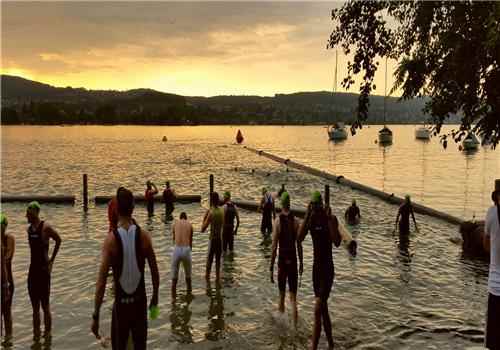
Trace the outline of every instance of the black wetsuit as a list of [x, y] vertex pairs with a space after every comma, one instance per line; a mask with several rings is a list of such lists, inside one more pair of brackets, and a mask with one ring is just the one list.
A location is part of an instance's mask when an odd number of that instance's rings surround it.
[[115, 296], [115, 301], [113, 307], [111, 331], [112, 345], [112, 350], [125, 350], [127, 347], [129, 334], [131, 334], [135, 350], [141, 350], [146, 349], [147, 337], [147, 298], [145, 288], [144, 276], [145, 258], [142, 253], [141, 234], [141, 228], [136, 224], [135, 247], [137, 265], [141, 274], [141, 278], [138, 286], [133, 294], [127, 294], [122, 288], [120, 282], [124, 258], [122, 241], [120, 235], [117, 230], [113, 232], [117, 243], [118, 251], [118, 255], [115, 262], [112, 267], [113, 273]]
[[163, 195], [163, 200], [164, 198], [166, 216], [168, 219], [171, 218], [171, 215], [174, 210], [174, 206], [175, 196], [173, 192], [170, 188], [168, 188], [164, 190]]
[[262, 210], [261, 232], [264, 235], [269, 234], [272, 232], [272, 228], [273, 206], [273, 201], [271, 196], [267, 194], [264, 200], [264, 204]]
[[[328, 224], [328, 216], [324, 210], [322, 210], [313, 212], [310, 220], [310, 230], [312, 238], [314, 254], [313, 271], [313, 282], [315, 297], [319, 297], [323, 300], [327, 300], [332, 289], [334, 277], [334, 266], [332, 252], [332, 241], [330, 235]], [[333, 215], [334, 225], [337, 219]]]
[[236, 217], [236, 209], [235, 204], [229, 201], [225, 204], [226, 206], [224, 214], [223, 237], [223, 251], [226, 252], [228, 248], [232, 252], [234, 248], [234, 220]]
[[355, 205], [351, 205], [346, 211], [346, 215], [348, 224], [356, 224], [357, 220], [357, 219], [360, 215], [360, 212], [359, 207], [358, 207]]
[[[1, 303], [2, 307], [1, 310], [3, 315], [4, 311], [11, 310], [12, 301], [15, 288], [14, 287], [14, 282], [12, 274], [12, 256], [9, 260], [5, 259], [5, 264], [7, 272], [7, 276], [5, 276], [5, 282], [9, 283], [8, 289], [4, 289], [4, 287], [2, 284], [1, 293]], [[4, 254], [4, 247], [6, 250], [7, 242], [2, 242], [2, 254]], [[7, 299], [6, 297], [7, 292], [9, 297]]]
[[411, 204], [405, 203], [399, 208], [400, 218], [399, 225], [399, 229], [400, 233], [407, 234], [410, 232], [410, 215], [412, 214], [413, 210]]
[[31, 224], [28, 229], [28, 238], [31, 254], [31, 259], [28, 276], [28, 290], [31, 302], [34, 305], [40, 303], [47, 305], [49, 304], [50, 294], [50, 283], [49, 260], [48, 254], [49, 244], [48, 240], [44, 240], [42, 235], [44, 223], [45, 222], [41, 221], [35, 231]]
[[280, 222], [279, 247], [278, 264], [278, 287], [281, 292], [285, 292], [286, 288], [286, 281], [288, 280], [289, 291], [293, 293], [297, 293], [298, 271], [297, 267], [296, 240], [295, 219], [292, 213], [287, 214], [289, 215], [280, 214], [279, 218]]

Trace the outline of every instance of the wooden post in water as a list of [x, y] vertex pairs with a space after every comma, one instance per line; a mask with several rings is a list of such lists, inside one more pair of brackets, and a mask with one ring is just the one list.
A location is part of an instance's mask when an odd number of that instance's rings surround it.
[[88, 210], [88, 179], [87, 174], [83, 174], [83, 206], [84, 212], [87, 212]]
[[214, 175], [212, 174], [210, 174], [209, 181], [209, 202], [211, 208], [212, 204], [212, 194], [214, 191]]
[[324, 194], [325, 198], [324, 197], [325, 203], [325, 207], [329, 207], [330, 205], [330, 187], [327, 183], [325, 186], [325, 190]]

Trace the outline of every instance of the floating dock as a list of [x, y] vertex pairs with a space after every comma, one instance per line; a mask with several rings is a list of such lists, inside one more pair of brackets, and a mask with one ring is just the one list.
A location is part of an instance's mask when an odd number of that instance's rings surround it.
[[[349, 180], [342, 176], [338, 176], [327, 172], [304, 165], [272, 154], [264, 151], [255, 149], [250, 147], [244, 146], [246, 150], [280, 163], [290, 168], [301, 170], [309, 174], [323, 178], [327, 180], [347, 186], [374, 196], [393, 204], [401, 204], [405, 201], [403, 198], [395, 196], [394, 193], [387, 193], [351, 180]], [[415, 212], [439, 218], [445, 221], [453, 224], [460, 225], [464, 220], [451, 215], [417, 203], [412, 202], [413, 206]]]
[[[201, 195], [177, 195], [175, 201], [177, 203], [197, 203], [201, 202]], [[107, 204], [111, 200], [113, 196], [107, 195], [105, 196], [95, 196], [95, 204]], [[146, 202], [145, 195], [134, 195], [135, 203], [142, 203]], [[155, 203], [163, 203], [163, 199], [161, 195], [156, 195], [154, 198]]]

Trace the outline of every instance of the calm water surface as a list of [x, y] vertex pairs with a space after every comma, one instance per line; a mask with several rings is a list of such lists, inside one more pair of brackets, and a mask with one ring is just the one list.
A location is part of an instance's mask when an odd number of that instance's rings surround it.
[[[396, 207], [369, 196], [331, 183], [336, 215], [340, 215], [354, 197], [358, 200], [363, 214], [363, 224], [351, 231], [359, 243], [359, 255], [352, 259], [343, 248], [335, 249], [336, 281], [330, 302], [336, 345], [342, 349], [454, 349], [481, 344], [483, 335], [488, 267], [486, 263], [462, 256], [460, 248], [449, 241], [457, 235], [457, 227], [423, 215], [417, 215], [421, 230], [404, 240], [392, 233]], [[2, 127], [2, 193], [71, 193], [80, 197], [82, 172], [89, 174], [90, 195], [111, 194], [121, 183], [140, 193], [147, 178], [160, 184], [169, 178], [179, 193], [207, 195], [208, 174], [215, 173], [217, 191], [231, 190], [234, 198], [258, 199], [261, 186], [276, 187], [285, 182], [296, 206], [304, 206], [311, 190], [324, 187], [325, 181], [297, 171], [286, 172], [284, 167], [254, 155], [232, 144], [237, 127], [81, 127]], [[312, 249], [310, 238], [305, 241], [305, 270], [299, 296], [300, 325], [297, 334], [276, 316], [277, 286], [268, 282], [270, 246], [261, 244], [258, 214], [242, 211], [242, 227], [236, 239], [236, 254], [224, 260], [222, 289], [204, 285], [203, 276], [208, 237], [199, 231], [206, 203], [177, 206], [176, 213], [185, 210], [195, 226], [193, 257], [193, 301], [186, 300], [181, 281], [179, 301], [172, 306], [169, 294], [170, 282], [171, 226], [165, 222], [159, 206], [153, 219], [147, 219], [144, 207], [136, 207], [136, 219], [152, 234], [161, 272], [160, 318], [150, 322], [149, 349], [306, 349], [313, 317], [313, 296], [311, 279]], [[394, 146], [384, 149], [375, 144], [377, 127], [363, 129], [360, 135], [339, 144], [327, 143], [325, 129], [318, 127], [243, 127], [247, 144], [398, 194], [409, 192], [420, 202], [462, 217], [483, 216], [494, 179], [500, 172], [499, 152], [485, 149], [466, 155], [452, 147], [443, 151], [436, 139], [424, 144], [414, 140], [412, 126], [392, 127], [395, 134]], [[100, 249], [107, 227], [106, 207], [92, 204], [87, 215], [82, 214], [80, 201], [74, 206], [44, 205], [41, 215], [62, 234], [63, 244], [54, 267], [52, 281], [53, 339], [43, 347], [55, 349], [99, 349], [89, 330]], [[9, 216], [9, 230], [17, 239], [14, 272], [16, 288], [14, 299], [14, 340], [10, 348], [25, 349], [33, 345], [31, 330], [31, 311], [26, 284], [29, 256], [23, 205], [6, 203], [2, 208]], [[111, 301], [109, 288], [102, 312], [102, 333], [109, 334]], [[160, 142], [164, 134], [169, 142]], [[147, 286], [151, 289], [148, 273]]]

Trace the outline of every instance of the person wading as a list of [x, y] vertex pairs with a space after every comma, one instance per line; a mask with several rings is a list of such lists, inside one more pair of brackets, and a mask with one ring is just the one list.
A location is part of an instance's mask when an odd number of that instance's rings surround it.
[[165, 184], [165, 188], [163, 192], [163, 199], [165, 206], [165, 214], [166, 220], [171, 220], [173, 219], [172, 214], [175, 208], [174, 203], [176, 199], [176, 195], [174, 189], [173, 190], [170, 186], [170, 182], [168, 180]]
[[415, 219], [413, 207], [410, 196], [406, 194], [404, 203], [399, 207], [398, 212], [396, 219], [396, 229], [399, 222], [399, 230], [400, 234], [410, 234], [410, 216], [411, 214], [415, 227], [415, 229], [418, 233], [418, 227]]
[[179, 266], [182, 261], [188, 294], [191, 294], [192, 286], [191, 281], [192, 259], [191, 254], [192, 250], [193, 228], [192, 224], [188, 221], [186, 213], [182, 212], [180, 215], [180, 219], [175, 221], [172, 230], [172, 238], [175, 245], [172, 257], [171, 269], [172, 273], [172, 286], [171, 288], [172, 302], [174, 302], [176, 298], [177, 284], [179, 272]]
[[[26, 215], [29, 224], [28, 231], [28, 238], [31, 258], [28, 276], [28, 290], [33, 310], [33, 333], [35, 338], [40, 337], [40, 306], [42, 307], [44, 315], [45, 337], [50, 337], [52, 322], [52, 318], [50, 308], [50, 289], [51, 275], [53, 264], [59, 250], [61, 243], [61, 239], [58, 233], [46, 222], [40, 220], [39, 215], [41, 207], [37, 201], [28, 204]], [[55, 245], [51, 256], [49, 260], [49, 239], [54, 240]]]
[[492, 200], [494, 205], [488, 209], [485, 220], [485, 225], [484, 246], [486, 250], [490, 252], [490, 260], [488, 284], [488, 290], [489, 294], [488, 298], [485, 343], [486, 348], [493, 350], [500, 350], [500, 179], [495, 180], [495, 189], [492, 193]]
[[15, 237], [6, 232], [8, 224], [7, 217], [2, 213], [0, 213], [1, 237], [1, 281], [2, 285], [1, 292], [1, 314], [5, 333], [5, 339], [8, 340], [12, 338], [12, 316], [11, 309], [14, 291], [14, 283], [12, 271], [12, 264], [15, 248]]
[[216, 268], [216, 282], [220, 282], [220, 263], [222, 251], [222, 231], [224, 220], [224, 211], [219, 206], [219, 197], [217, 192], [213, 192], [211, 195], [211, 208], [206, 213], [204, 217], [201, 232], [205, 232], [209, 225], [210, 227], [209, 244], [205, 276], [207, 283], [210, 282], [210, 274], [214, 258], [215, 258]]
[[150, 308], [158, 305], [159, 274], [151, 238], [148, 232], [140, 228], [132, 217], [134, 206], [134, 198], [131, 191], [124, 189], [117, 194], [118, 216], [118, 224], [116, 229], [109, 233], [103, 244], [100, 267], [96, 287], [94, 312], [92, 316], [91, 332], [100, 340], [99, 327], [100, 310], [105, 292], [108, 273], [111, 266], [113, 273], [115, 299], [112, 314], [111, 334], [112, 348], [116, 350], [126, 349], [130, 332], [131, 334], [135, 350], [146, 349], [147, 335], [147, 300], [144, 277], [145, 262], [147, 261], [152, 275], [153, 293], [150, 303]]
[[[285, 308], [285, 302], [286, 284], [288, 280], [290, 300], [293, 310], [293, 317], [294, 327], [297, 328], [298, 315], [297, 302], [298, 272], [302, 276], [303, 268], [303, 260], [302, 247], [301, 243], [297, 241], [299, 226], [299, 222], [290, 211], [290, 197], [287, 191], [282, 193], [280, 200], [282, 208], [280, 215], [275, 221], [273, 234], [272, 251], [270, 270], [270, 278], [272, 283], [274, 283], [273, 271], [278, 248], [279, 248], [278, 263], [278, 286], [280, 295], [279, 306], [279, 311], [284, 314]], [[299, 269], [297, 269], [297, 255], [299, 258]]]
[[[234, 237], [237, 233], [240, 224], [240, 220], [238, 210], [235, 204], [231, 200], [231, 194], [227, 190], [224, 194], [224, 203], [223, 207], [224, 213], [223, 238], [223, 252], [226, 253], [228, 248], [232, 253], [234, 249]], [[233, 225], [236, 218], [236, 227]]]
[[145, 199], [147, 204], [147, 208], [148, 216], [153, 216], [154, 214], [154, 197], [157, 193], [158, 195], [158, 190], [155, 184], [152, 182], [148, 180], [146, 184]]
[[313, 336], [311, 349], [317, 349], [321, 333], [322, 323], [329, 346], [329, 349], [333, 349], [334, 345], [332, 333], [332, 327], [328, 309], [328, 299], [333, 285], [334, 277], [334, 266], [332, 252], [332, 243], [337, 247], [340, 245], [341, 241], [337, 218], [331, 213], [331, 209], [323, 206], [321, 195], [317, 190], [312, 195], [311, 201], [306, 212], [305, 218], [300, 227], [298, 241], [302, 242], [309, 231], [313, 242], [313, 270], [312, 275], [315, 299]]
[[272, 232], [272, 221], [276, 219], [275, 210], [275, 205], [273, 197], [271, 193], [265, 188], [263, 188], [262, 193], [262, 197], [259, 208], [262, 213], [261, 230], [262, 235], [269, 236]]
[[344, 216], [347, 223], [347, 224], [351, 225], [355, 225], [359, 223], [361, 218], [360, 210], [356, 203], [355, 199], [352, 200], [352, 205], [349, 207], [347, 209]]

